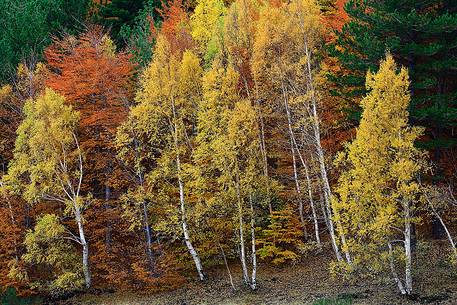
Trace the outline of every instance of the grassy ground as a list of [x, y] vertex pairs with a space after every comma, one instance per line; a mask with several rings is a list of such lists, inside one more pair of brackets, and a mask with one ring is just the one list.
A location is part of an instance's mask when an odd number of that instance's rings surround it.
[[195, 304], [285, 304], [289, 305], [298, 304], [326, 305], [335, 304], [339, 305], [372, 304], [378, 305], [405, 304], [457, 304], [457, 270], [446, 263], [444, 259], [446, 248], [444, 244], [437, 247], [427, 247], [421, 256], [417, 258], [415, 281], [415, 295], [411, 298], [404, 298], [399, 295], [392, 281], [388, 280], [382, 283], [355, 283], [349, 284], [336, 279], [331, 279], [328, 271], [329, 255], [312, 256], [295, 265], [282, 268], [275, 268], [264, 265], [259, 265], [258, 278], [259, 288], [254, 293], [246, 289], [240, 284], [241, 276], [240, 270], [234, 263], [232, 272], [237, 283], [237, 291], [233, 291], [228, 281], [227, 273], [223, 268], [211, 270], [208, 282], [203, 284], [191, 280], [186, 286], [176, 290], [149, 295], [143, 292], [96, 295], [87, 294], [68, 300], [62, 304], [78, 304], [82, 305], [97, 304], [116, 305], [133, 304], [137, 305], [162, 304], [190, 305]]

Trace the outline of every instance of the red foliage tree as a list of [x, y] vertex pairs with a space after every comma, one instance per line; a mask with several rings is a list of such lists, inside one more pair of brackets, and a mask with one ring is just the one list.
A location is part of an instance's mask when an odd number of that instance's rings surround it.
[[159, 12], [163, 20], [160, 30], [160, 33], [165, 36], [169, 43], [173, 54], [182, 54], [185, 50], [190, 49], [194, 46], [194, 42], [190, 33], [189, 18], [185, 5], [182, 0], [172, 0], [167, 3], [163, 3], [162, 8]]
[[79, 134], [82, 149], [85, 156], [85, 166], [84, 187], [86, 191], [92, 193], [94, 199], [91, 208], [87, 213], [87, 226], [92, 244], [92, 259], [95, 277], [108, 283], [127, 282], [120, 271], [125, 269], [127, 254], [134, 244], [127, 244], [132, 239], [122, 218], [117, 200], [122, 190], [123, 180], [121, 167], [116, 162], [116, 153], [113, 145], [116, 129], [126, 116], [134, 94], [134, 78], [135, 68], [128, 54], [123, 52], [116, 52], [114, 45], [102, 28], [93, 26], [78, 37], [68, 36], [54, 42], [44, 53], [50, 72], [45, 84], [61, 93], [74, 108], [79, 111], [81, 116]]

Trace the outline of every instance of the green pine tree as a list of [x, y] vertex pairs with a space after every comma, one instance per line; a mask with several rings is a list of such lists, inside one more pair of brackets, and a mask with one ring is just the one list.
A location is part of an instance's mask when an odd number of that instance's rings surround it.
[[116, 41], [118, 45], [123, 46], [129, 42], [129, 37], [125, 37], [129, 32], [126, 28], [132, 31], [136, 28], [142, 26], [145, 21], [145, 15], [150, 15], [155, 21], [159, 20], [160, 16], [159, 12], [155, 9], [161, 7], [162, 1], [160, 0], [113, 0], [106, 5], [101, 7], [99, 12], [99, 16], [102, 20], [103, 24], [111, 29], [112, 36]]
[[439, 158], [440, 148], [456, 145], [457, 140], [449, 131], [457, 124], [457, 110], [456, 106], [457, 90], [457, 48], [457, 2], [448, 0], [387, 0], [383, 1], [371, 0], [360, 1], [356, 0], [349, 0], [344, 7], [350, 18], [338, 35], [337, 42], [330, 47], [330, 54], [337, 57], [344, 68], [344, 72], [331, 75], [330, 79], [337, 85], [336, 93], [348, 98], [365, 94], [364, 81], [367, 70], [377, 71], [377, 64], [385, 55], [386, 50], [390, 52], [400, 64], [408, 68], [411, 80], [412, 101], [410, 107], [410, 118], [413, 124], [425, 126], [430, 140], [421, 144], [435, 150], [435, 157]]
[[42, 51], [51, 41], [51, 36], [63, 33], [74, 33], [80, 28], [86, 16], [90, 1], [88, 0], [30, 0], [26, 1], [18, 0], [0, 0], [0, 83], [5, 82], [14, 77], [17, 65], [22, 61], [28, 61], [26, 62], [41, 60], [42, 55]]

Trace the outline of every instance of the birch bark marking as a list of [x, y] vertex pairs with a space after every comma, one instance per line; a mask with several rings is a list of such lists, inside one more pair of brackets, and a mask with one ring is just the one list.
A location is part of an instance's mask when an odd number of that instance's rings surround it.
[[[312, 111], [312, 122], [315, 144], [322, 181], [324, 192], [324, 196], [331, 240], [332, 244], [337, 260], [341, 262], [342, 258], [336, 240], [335, 230], [332, 218], [331, 205], [331, 191], [325, 162], [324, 153], [321, 145], [319, 121], [317, 110], [317, 99], [315, 95], [311, 68], [310, 57], [306, 36], [305, 38], [305, 51], [307, 66], [308, 80], [308, 84], [311, 91]], [[349, 253], [345, 250], [346, 259], [349, 264], [351, 260]], [[345, 243], [344, 233], [342, 233], [343, 241], [343, 246]]]
[[181, 175], [181, 165], [177, 133], [178, 132], [177, 127], [175, 107], [174, 103], [174, 99], [172, 97], [172, 106], [173, 118], [174, 122], [172, 123], [173, 129], [174, 144], [176, 152], [177, 177], [178, 181], [181, 213], [181, 219], [184, 239], [186, 246], [194, 261], [200, 281], [205, 281], [205, 276], [203, 272], [201, 261], [197, 252], [193, 246], [191, 242], [187, 223], [185, 203], [184, 192], [184, 186]]
[[251, 212], [251, 236], [252, 256], [252, 270], [251, 283], [250, 285], [252, 290], [256, 290], [257, 286], [256, 278], [257, 270], [257, 264], [256, 249], [255, 228], [255, 224], [254, 209], [253, 205], [252, 194], [250, 194], [249, 197]]
[[[432, 211], [432, 212], [439, 221], [444, 229], [452, 250], [456, 259], [457, 259], [457, 250], [456, 245], [450, 232], [442, 217], [436, 209], [432, 201], [426, 193], [425, 197]], [[451, 198], [452, 196], [452, 191], [450, 190]], [[455, 202], [454, 198], [451, 199]]]
[[245, 246], [244, 238], [243, 217], [242, 199], [241, 197], [239, 181], [239, 175], [237, 167], [236, 170], [236, 182], [235, 180], [236, 185], [237, 201], [238, 205], [239, 221], [240, 246], [240, 258], [242, 266], [243, 275], [243, 279], [245, 283], [245, 284], [249, 285], [249, 279], [246, 261]]
[[406, 293], [406, 291], [404, 287], [402, 282], [398, 276], [398, 275], [395, 269], [394, 261], [392, 244], [389, 241], [388, 245], [389, 249], [389, 259], [391, 271], [393, 277], [401, 293], [401, 294], [405, 295]]
[[83, 249], [83, 255], [82, 259], [83, 263], [83, 273], [84, 275], [86, 288], [90, 288], [91, 284], [91, 275], [89, 263], [89, 246], [85, 238], [83, 223], [81, 212], [78, 201], [80, 193], [82, 183], [83, 175], [82, 153], [75, 133], [73, 133], [73, 137], [77, 148], [78, 153], [79, 169], [79, 177], [77, 186], [75, 191], [71, 187], [73, 197], [73, 201], [72, 199], [75, 215], [75, 219], [77, 223], [78, 227], [80, 242]]
[[89, 253], [89, 247], [87, 242], [85, 238], [85, 235], [83, 225], [83, 221], [81, 216], [80, 207], [79, 207], [77, 202], [75, 201], [73, 202], [75, 213], [75, 219], [77, 223], [78, 227], [80, 243], [83, 248], [83, 255], [82, 260], [83, 266], [83, 270], [85, 281], [86, 288], [90, 288], [91, 284], [91, 276], [89, 266], [89, 259], [88, 261]]
[[289, 139], [290, 137], [291, 153], [292, 157], [293, 171], [295, 186], [299, 203], [299, 215], [302, 227], [304, 233], [305, 239], [308, 239], [308, 234], [306, 228], [306, 223], [304, 218], [303, 209], [303, 202], [301, 194], [301, 189], [299, 181], [295, 153], [295, 139], [292, 127], [292, 120], [290, 111], [285, 90], [283, 82], [281, 82], [281, 86], [283, 97], [284, 105], [286, 113], [288, 125]]
[[405, 246], [405, 254], [406, 258], [405, 265], [405, 290], [408, 295], [412, 293], [413, 286], [412, 271], [412, 262], [411, 239], [411, 217], [410, 204], [407, 200], [405, 203], [404, 201], [405, 217], [405, 230], [404, 234], [405, 240], [404, 244]]

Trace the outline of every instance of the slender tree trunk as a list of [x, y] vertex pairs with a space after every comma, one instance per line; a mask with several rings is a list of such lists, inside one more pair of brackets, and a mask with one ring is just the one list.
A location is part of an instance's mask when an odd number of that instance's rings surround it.
[[225, 265], [228, 273], [230, 283], [234, 291], [236, 291], [236, 287], [235, 287], [231, 273], [226, 257], [223, 247], [218, 243], [224, 262]]
[[173, 121], [171, 124], [173, 128], [174, 147], [176, 151], [176, 157], [177, 175], [179, 190], [179, 194], [181, 213], [181, 222], [183, 231], [184, 239], [186, 246], [194, 261], [197, 271], [200, 280], [204, 282], [205, 278], [201, 261], [197, 252], [193, 246], [190, 237], [187, 222], [185, 203], [184, 190], [184, 186], [181, 175], [181, 163], [179, 150], [178, 139], [178, 128], [176, 120], [177, 120], [174, 101], [172, 97], [171, 103], [173, 116]]
[[244, 234], [243, 213], [242, 200], [240, 192], [239, 179], [238, 172], [237, 170], [235, 174], [236, 176], [236, 184], [237, 200], [238, 204], [239, 222], [240, 245], [240, 258], [242, 266], [243, 275], [243, 279], [246, 285], [249, 285], [249, 279], [246, 261], [245, 245], [244, 238]]
[[304, 216], [304, 206], [301, 194], [301, 189], [299, 181], [298, 176], [296, 161], [295, 154], [292, 142], [291, 145], [291, 151], [293, 167], [293, 171], [295, 184], [299, 206], [299, 215], [304, 235], [306, 241], [308, 238], [308, 233], [306, 228], [306, 224]]
[[455, 257], [457, 260], [457, 250], [456, 245], [450, 232], [448, 228], [443, 219], [434, 206], [432, 201], [430, 200], [428, 196], [426, 196], [426, 199], [428, 203], [434, 217], [434, 218], [438, 220], [445, 233], [450, 244]]
[[[311, 91], [311, 101], [312, 127], [314, 134], [315, 145], [321, 176], [327, 215], [329, 227], [329, 231], [333, 248], [338, 261], [342, 260], [339, 248], [336, 242], [336, 234], [332, 218], [331, 205], [331, 191], [325, 162], [324, 153], [321, 144], [319, 120], [317, 112], [317, 99], [315, 95], [311, 67], [311, 61], [307, 41], [305, 36], [305, 53], [307, 61], [308, 85]], [[348, 251], [345, 251], [346, 259], [348, 263], [351, 263], [351, 259]], [[343, 244], [345, 246], [344, 232], [341, 232]]]
[[405, 215], [405, 230], [404, 234], [405, 240], [404, 245], [405, 243], [405, 259], [406, 257], [405, 266], [405, 289], [407, 294], [411, 294], [413, 289], [412, 268], [412, 262], [411, 239], [411, 216], [410, 205], [409, 201], [404, 203]]
[[456, 245], [448, 228], [440, 215], [434, 209], [433, 211], [434, 213], [436, 218], [439, 220], [447, 236], [449, 242], [453, 251], [455, 257], [457, 260], [457, 250]]
[[154, 256], [152, 250], [152, 238], [151, 229], [149, 223], [149, 217], [148, 212], [147, 205], [145, 201], [143, 201], [142, 204], [143, 210], [144, 226], [146, 241], [146, 249], [150, 267], [151, 272], [155, 271], [154, 270]]
[[283, 97], [286, 113], [288, 125], [288, 129], [290, 141], [293, 168], [293, 172], [298, 201], [299, 201], [299, 214], [302, 227], [304, 233], [305, 239], [308, 239], [308, 233], [306, 229], [306, 224], [303, 211], [303, 202], [301, 194], [301, 190], [296, 162], [295, 151], [295, 136], [292, 127], [292, 120], [285, 89], [283, 84], [281, 84], [282, 88]]
[[320, 190], [319, 194], [320, 200], [320, 204], [324, 221], [324, 222], [327, 227], [328, 230], [329, 226], [326, 210], [325, 207], [325, 202], [323, 193], [322, 186], [319, 186]]
[[406, 293], [406, 291], [403, 284], [396, 271], [394, 261], [392, 245], [389, 241], [388, 245], [389, 249], [389, 257], [391, 272], [395, 282], [401, 293], [401, 294], [405, 295]]
[[268, 205], [270, 214], [271, 214], [273, 210], [270, 195], [271, 197], [270, 190], [270, 184], [269, 179], [268, 164], [267, 151], [265, 137], [265, 133], [264, 120], [260, 107], [258, 100], [256, 100], [256, 104], [258, 109], [258, 115], [260, 123], [260, 147], [262, 155], [263, 163], [263, 169], [266, 180]]
[[189, 234], [186, 216], [185, 202], [184, 195], [184, 186], [181, 178], [180, 171], [180, 162], [179, 153], [177, 153], [176, 159], [178, 171], [178, 179], [180, 199], [181, 213], [182, 226], [184, 237], [185, 243], [194, 261], [200, 281], [205, 281], [205, 274], [204, 276], [202, 265], [199, 256], [197, 252], [193, 246], [190, 239]]
[[[319, 233], [319, 222], [317, 213], [316, 209], [316, 205], [313, 196], [312, 181], [311, 181], [309, 169], [302, 156], [299, 149], [297, 144], [296, 148], [299, 153], [299, 156], [303, 167], [305, 172], [305, 177], [307, 182], [308, 190], [308, 196], [310, 201], [310, 205], [312, 213], [313, 219], [316, 241], [320, 249], [322, 246]], [[320, 192], [320, 194], [322, 200], [322, 195]]]
[[74, 202], [75, 218], [76, 221], [78, 226], [79, 236], [80, 242], [83, 249], [83, 255], [82, 259], [83, 267], [83, 273], [84, 275], [86, 288], [90, 288], [91, 284], [91, 276], [89, 262], [89, 247], [87, 242], [85, 238], [85, 236], [82, 217], [81, 218], [81, 213], [80, 208], [76, 202]]
[[321, 243], [319, 233], [319, 225], [317, 217], [317, 215], [313, 198], [312, 193], [311, 185], [311, 181], [308, 169], [305, 165], [304, 170], [305, 170], [305, 174], [308, 186], [308, 195], [310, 200], [310, 204], [313, 218], [316, 241], [319, 247], [321, 247]]
[[256, 290], [257, 286], [256, 278], [257, 270], [257, 264], [256, 249], [255, 228], [255, 223], [254, 210], [252, 197], [251, 193], [249, 197], [251, 212], [251, 235], [252, 255], [252, 273], [250, 286], [252, 290]]

